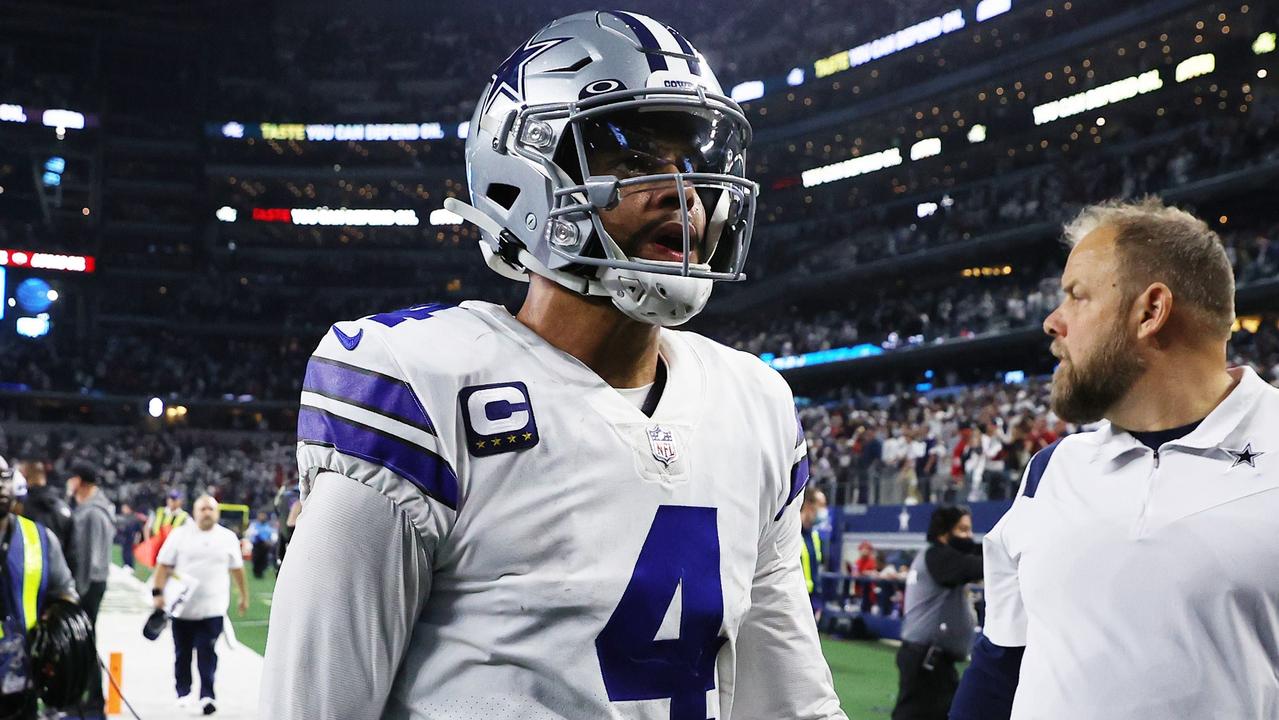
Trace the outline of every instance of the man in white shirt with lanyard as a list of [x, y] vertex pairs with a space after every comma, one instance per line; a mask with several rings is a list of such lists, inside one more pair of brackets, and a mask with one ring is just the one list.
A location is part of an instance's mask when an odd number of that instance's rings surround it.
[[1279, 504], [1279, 392], [1246, 367], [1226, 369], [1226, 346], [1234, 319], [1232, 271], [1218, 237], [1200, 220], [1151, 199], [1132, 204], [1109, 203], [1087, 208], [1065, 233], [1073, 249], [1062, 277], [1063, 302], [1043, 323], [1060, 363], [1053, 380], [1052, 409], [1067, 421], [1084, 424], [1104, 419], [1099, 430], [1066, 437], [1036, 454], [1027, 469], [1013, 505], [984, 541], [987, 622], [950, 713], [951, 720], [1162, 720], [1169, 718], [1259, 720], [1279, 717], [1279, 545], [1274, 540]]
[[214, 676], [217, 665], [215, 642], [221, 634], [230, 599], [228, 572], [235, 580], [239, 594], [238, 614], [244, 615], [248, 605], [247, 587], [239, 538], [234, 532], [218, 524], [219, 510], [217, 500], [205, 494], [194, 503], [195, 523], [184, 523], [171, 533], [159, 553], [153, 593], [156, 609], [164, 607], [164, 587], [171, 575], [191, 589], [181, 604], [174, 607], [172, 627], [176, 654], [175, 672], [178, 701], [181, 707], [190, 707], [192, 654], [196, 654], [200, 678], [200, 709], [206, 716], [215, 712]]

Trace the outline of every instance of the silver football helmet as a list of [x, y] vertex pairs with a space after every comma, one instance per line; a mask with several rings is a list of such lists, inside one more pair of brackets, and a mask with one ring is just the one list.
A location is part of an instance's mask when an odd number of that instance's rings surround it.
[[[450, 198], [444, 206], [481, 228], [481, 249], [490, 268], [507, 277], [527, 281], [531, 271], [584, 295], [607, 296], [627, 317], [653, 324], [674, 327], [702, 310], [715, 280], [741, 280], [753, 227], [759, 185], [745, 178], [744, 152], [752, 131], [739, 105], [727, 97], [702, 56], [676, 30], [636, 13], [598, 11], [569, 15], [545, 26], [501, 64], [481, 97], [469, 126], [466, 157], [472, 205]], [[622, 198], [633, 192], [650, 192], [644, 214], [625, 230], [630, 237], [613, 237], [600, 216], [617, 208]]]

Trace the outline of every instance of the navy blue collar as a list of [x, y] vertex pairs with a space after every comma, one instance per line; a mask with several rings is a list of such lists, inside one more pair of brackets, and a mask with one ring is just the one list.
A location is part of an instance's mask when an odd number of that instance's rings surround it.
[[646, 416], [651, 417], [659, 402], [666, 383], [667, 375], [667, 369], [664, 361], [659, 355], [654, 383], [647, 393], [640, 409]]
[[1203, 421], [1202, 419], [1192, 423], [1175, 428], [1165, 430], [1144, 432], [1128, 431], [1132, 436], [1144, 445], [1156, 451], [1165, 443], [1182, 438], [1194, 431]]

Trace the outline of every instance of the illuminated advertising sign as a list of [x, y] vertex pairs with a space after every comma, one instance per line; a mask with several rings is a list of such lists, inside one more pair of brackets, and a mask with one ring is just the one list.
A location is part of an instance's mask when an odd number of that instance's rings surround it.
[[912, 161], [916, 161], [939, 155], [941, 153], [942, 147], [940, 138], [926, 138], [913, 144], [910, 149], [910, 157]]
[[872, 61], [910, 48], [941, 36], [964, 28], [966, 23], [961, 9], [955, 9], [943, 15], [932, 18], [899, 30], [891, 34], [814, 62], [814, 75], [819, 78], [868, 63]]
[[1215, 69], [1215, 57], [1213, 53], [1206, 53], [1188, 58], [1180, 62], [1175, 69], [1175, 78], [1178, 83], [1212, 73]]
[[[206, 131], [210, 136], [231, 139], [258, 139], [282, 141], [337, 142], [353, 141], [372, 142], [434, 140], [445, 139], [448, 135], [444, 125], [438, 122], [404, 123], [320, 124], [296, 123], [274, 123], [246, 124], [234, 121], [229, 121], [221, 124], [209, 124]], [[460, 130], [460, 137], [465, 137], [465, 130]]]
[[[252, 220], [260, 222], [277, 222], [289, 224], [309, 226], [315, 225], [326, 226], [417, 226], [421, 222], [413, 209], [361, 209], [320, 207], [318, 208], [254, 208], [251, 214]], [[224, 218], [227, 214], [223, 208], [219, 210]]]
[[87, 115], [77, 111], [65, 109], [46, 109], [10, 103], [0, 103], [0, 122], [8, 122], [38, 124], [58, 130], [60, 135], [69, 129], [80, 130], [90, 126], [97, 127], [97, 115]]
[[897, 147], [804, 171], [801, 176], [804, 187], [810, 187], [865, 174], [903, 163], [901, 152]]
[[1011, 10], [1011, 0], [981, 0], [977, 5], [975, 11], [975, 20], [980, 23]]
[[0, 121], [23, 123], [27, 122], [28, 118], [22, 106], [11, 104], [0, 104]]
[[818, 351], [798, 355], [778, 357], [771, 353], [766, 353], [759, 355], [762, 360], [777, 370], [781, 370], [843, 361], [872, 356], [881, 355], [885, 352], [882, 347], [868, 343], [859, 345]]
[[33, 269], [91, 273], [95, 271], [95, 259], [91, 256], [66, 255], [53, 253], [0, 249], [0, 266], [20, 267]]
[[1074, 95], [1037, 106], [1032, 109], [1035, 124], [1039, 125], [1102, 107], [1162, 88], [1163, 83], [1158, 70], [1154, 69], [1139, 75], [1133, 76]]

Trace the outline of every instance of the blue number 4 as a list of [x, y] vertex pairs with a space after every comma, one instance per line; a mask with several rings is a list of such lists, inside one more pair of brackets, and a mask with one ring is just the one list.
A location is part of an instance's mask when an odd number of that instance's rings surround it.
[[[613, 702], [670, 698], [672, 720], [707, 720], [706, 696], [715, 686], [715, 664], [718, 651], [726, 639], [720, 636], [723, 610], [716, 508], [660, 505], [622, 598], [595, 642], [607, 694]], [[678, 588], [681, 592], [679, 635], [676, 639], [655, 640]]]

